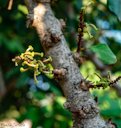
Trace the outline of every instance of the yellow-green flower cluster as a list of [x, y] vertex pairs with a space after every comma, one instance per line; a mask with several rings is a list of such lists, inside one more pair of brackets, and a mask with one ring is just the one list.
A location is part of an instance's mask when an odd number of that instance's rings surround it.
[[37, 76], [42, 73], [46, 75], [51, 78], [53, 78], [53, 72], [52, 74], [53, 68], [51, 64], [52, 60], [52, 58], [50, 57], [46, 58], [44, 57], [44, 53], [40, 52], [42, 53], [35, 52], [32, 50], [34, 50], [32, 46], [30, 45], [24, 53], [20, 53], [22, 54], [20, 56], [16, 56], [13, 60], [12, 58], [13, 63], [14, 61], [16, 66], [20, 65], [21, 67], [20, 66], [20, 71], [23, 72], [30, 70], [32, 70], [34, 73], [34, 79], [37, 84]]

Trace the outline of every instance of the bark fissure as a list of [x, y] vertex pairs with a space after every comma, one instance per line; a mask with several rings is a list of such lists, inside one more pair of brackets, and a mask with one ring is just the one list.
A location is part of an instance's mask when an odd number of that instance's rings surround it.
[[[56, 19], [50, 7], [50, 3], [40, 3], [36, 2], [32, 5], [28, 5], [28, 8], [30, 13], [28, 19], [30, 21], [32, 27], [36, 29], [41, 41], [41, 43], [44, 49], [46, 54], [52, 57], [53, 61], [52, 63], [54, 67], [58, 69], [62, 68], [67, 70], [66, 76], [65, 74], [66, 79], [60, 80], [59, 83], [67, 100], [64, 106], [72, 112], [73, 118], [73, 128], [108, 128], [104, 120], [100, 117], [99, 112], [99, 111], [95, 102], [88, 91], [85, 91], [81, 90], [80, 85], [81, 81], [83, 80], [83, 76], [81, 74], [78, 66], [73, 58], [73, 56], [68, 46], [61, 30], [61, 24], [57, 18]], [[26, 3], [32, 4], [31, 1], [34, 2], [31, 0], [27, 0], [28, 2]]]

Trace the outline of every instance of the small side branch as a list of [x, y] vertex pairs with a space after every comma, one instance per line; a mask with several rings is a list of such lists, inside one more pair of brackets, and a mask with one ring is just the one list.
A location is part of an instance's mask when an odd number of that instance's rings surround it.
[[81, 50], [82, 47], [83, 49], [83, 42], [84, 44], [83, 39], [84, 27], [85, 27], [84, 18], [84, 10], [82, 9], [80, 13], [79, 22], [78, 35], [78, 40], [77, 44], [78, 44], [77, 50], [78, 54]]
[[[110, 68], [102, 63], [92, 52], [86, 49], [84, 52], [84, 53], [87, 57], [87, 59], [88, 59], [93, 62], [93, 63], [96, 67], [97, 69], [101, 71], [101, 75], [105, 77], [107, 77], [108, 73], [108, 71]], [[115, 91], [116, 89], [116, 91], [119, 97], [120, 96], [121, 98], [121, 85], [120, 87], [119, 83], [115, 82], [117, 83], [113, 82], [115, 83], [111, 86]]]

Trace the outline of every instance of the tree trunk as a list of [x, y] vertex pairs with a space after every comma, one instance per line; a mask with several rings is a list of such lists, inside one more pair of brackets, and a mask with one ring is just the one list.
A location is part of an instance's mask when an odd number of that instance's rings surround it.
[[106, 124], [104, 120], [100, 117], [99, 112], [99, 111], [95, 102], [88, 91], [83, 91], [81, 88], [81, 84], [84, 78], [81, 74], [78, 66], [74, 60], [72, 53], [69, 48], [63, 34], [61, 30], [62, 27], [60, 22], [59, 21], [54, 15], [51, 9], [49, 0], [38, 0], [38, 2], [35, 2], [35, 0], [26, 0], [26, 3], [29, 11], [28, 20], [27, 22], [29, 26], [31, 26], [35, 28], [40, 38], [40, 41], [43, 47], [46, 54], [52, 57], [53, 61], [52, 63], [54, 68], [58, 68], [56, 69], [62, 68], [66, 69], [67, 72], [64, 79], [58, 80], [61, 87], [65, 96], [67, 99], [66, 103], [64, 105], [71, 113], [72, 111], [73, 121], [73, 128], [110, 128]]

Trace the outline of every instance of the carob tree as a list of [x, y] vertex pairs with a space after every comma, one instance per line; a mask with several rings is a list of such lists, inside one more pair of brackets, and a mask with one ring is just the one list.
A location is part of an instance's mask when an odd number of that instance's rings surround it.
[[[89, 88], [93, 88], [93, 85], [89, 82], [84, 79], [80, 72], [80, 70], [76, 60], [74, 58], [78, 56], [73, 55], [66, 42], [66, 40], [63, 34], [62, 30], [65, 24], [61, 22], [55, 17], [51, 8], [51, 0], [25, 0], [25, 2], [29, 11], [29, 13], [27, 17], [27, 27], [34, 27], [36, 30], [40, 39], [40, 41], [43, 47], [45, 54], [52, 57], [52, 64], [55, 70], [53, 72], [56, 79], [61, 87], [64, 94], [67, 100], [63, 107], [67, 108], [72, 114], [73, 120], [73, 128], [111, 128], [115, 127], [111, 121], [110, 122], [106, 122], [101, 118], [99, 114], [99, 110], [97, 106], [97, 104], [91, 95], [89, 91]], [[82, 31], [79, 31], [79, 39], [77, 53], [79, 53], [81, 45], [83, 45], [83, 38], [82, 40], [83, 32], [83, 27], [84, 29], [85, 25], [83, 22], [83, 12], [81, 12], [80, 15], [80, 23], [79, 27]], [[118, 80], [120, 79], [120, 77], [115, 80], [108, 83], [110, 85], [114, 83]], [[99, 83], [99, 87], [103, 87], [103, 85]]]

